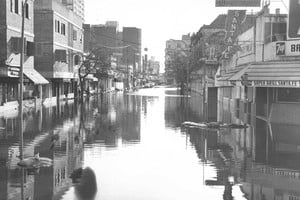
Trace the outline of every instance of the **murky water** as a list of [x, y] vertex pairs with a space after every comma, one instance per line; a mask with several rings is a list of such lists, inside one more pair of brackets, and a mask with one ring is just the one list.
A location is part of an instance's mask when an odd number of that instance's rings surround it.
[[[145, 200], [222, 199], [268, 199], [273, 200], [300, 199], [300, 142], [297, 135], [298, 127], [277, 124], [271, 125], [257, 119], [248, 129], [233, 129], [211, 130], [183, 128], [180, 124], [185, 121], [191, 121], [198, 122], [203, 120], [203, 108], [200, 97], [194, 95], [188, 96], [180, 96], [175, 89], [167, 88], [143, 89], [128, 95], [121, 93], [104, 95], [92, 99], [82, 107], [73, 102], [62, 102], [58, 107], [50, 107], [39, 110], [26, 110], [24, 117], [24, 149], [20, 148], [18, 129], [17, 113], [11, 112], [0, 119], [0, 155], [0, 199], [35, 199], [39, 200], [54, 199], [68, 199], [130, 200], [141, 199]], [[34, 156], [38, 152], [40, 157], [45, 157], [53, 160], [53, 165], [45, 167], [25, 169], [18, 166], [20, 152], [24, 154], [25, 158]], [[283, 131], [288, 137], [282, 136]], [[225, 110], [222, 116], [227, 116]]]

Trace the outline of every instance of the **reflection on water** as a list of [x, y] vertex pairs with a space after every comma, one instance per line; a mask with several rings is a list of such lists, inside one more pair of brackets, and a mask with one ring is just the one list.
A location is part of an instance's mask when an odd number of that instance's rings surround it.
[[[32, 157], [38, 153], [41, 157], [45, 157], [53, 160], [53, 165], [30, 169], [19, 168], [18, 164], [20, 154], [17, 113], [12, 112], [0, 118], [0, 145], [0, 200], [12, 199], [107, 199], [111, 200], [122, 199], [128, 200], [141, 199], [223, 199], [227, 200], [232, 199], [300, 199], [300, 141], [298, 135], [298, 131], [300, 127], [280, 124], [269, 124], [259, 119], [255, 121], [255, 126], [251, 125], [244, 129], [232, 129], [212, 130], [183, 128], [181, 124], [185, 121], [199, 122], [204, 120], [204, 108], [200, 97], [193, 94], [189, 96], [178, 95], [177, 90], [170, 88], [154, 88], [141, 90], [128, 95], [121, 93], [103, 95], [92, 99], [83, 105], [79, 105], [73, 101], [62, 102], [57, 106], [47, 107], [37, 110], [27, 110], [24, 114], [24, 147], [23, 152], [25, 158]], [[227, 110], [223, 111], [224, 121], [232, 121], [232, 114]]]

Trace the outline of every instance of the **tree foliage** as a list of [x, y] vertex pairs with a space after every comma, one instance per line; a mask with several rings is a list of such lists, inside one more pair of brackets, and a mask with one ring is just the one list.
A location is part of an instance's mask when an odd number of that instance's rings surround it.
[[110, 69], [110, 65], [111, 51], [107, 49], [102, 47], [97, 47], [99, 48], [95, 48], [86, 55], [85, 56], [78, 69], [79, 82], [80, 86], [80, 98], [82, 102], [85, 93], [89, 94], [89, 92], [86, 88], [86, 81], [89, 74], [96, 74], [96, 78], [101, 78], [105, 76], [105, 72], [107, 74], [108, 69]]

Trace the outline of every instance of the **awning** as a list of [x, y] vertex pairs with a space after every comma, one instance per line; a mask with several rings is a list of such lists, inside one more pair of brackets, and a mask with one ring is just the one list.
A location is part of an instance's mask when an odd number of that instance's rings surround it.
[[242, 79], [241, 78], [248, 70], [250, 66], [248, 66], [243, 68], [237, 72], [227, 80], [231, 81], [241, 81]]
[[231, 73], [225, 75], [223, 79], [230, 81], [240, 81], [242, 76], [246, 73], [248, 74], [248, 80], [251, 81], [299, 81], [300, 79], [300, 62], [260, 62], [262, 63], [258, 63], [252, 64], [241, 69], [242, 70], [237, 70], [232, 76], [228, 78], [228, 75]]
[[267, 81], [272, 80], [276, 80], [281, 81], [279, 80], [286, 81], [299, 81], [300, 79], [300, 62], [264, 62], [262, 63], [253, 64], [245, 71], [248, 75], [248, 80], [263, 80]]
[[24, 67], [23, 72], [27, 78], [28, 78], [35, 84], [48, 84], [49, 82], [39, 73], [34, 69], [32, 68], [25, 68]]

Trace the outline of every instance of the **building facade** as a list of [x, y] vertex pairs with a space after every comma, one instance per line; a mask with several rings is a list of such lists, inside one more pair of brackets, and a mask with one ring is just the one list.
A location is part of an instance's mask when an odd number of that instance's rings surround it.
[[141, 37], [142, 37], [141, 33], [141, 29], [134, 27], [123, 27], [122, 36], [123, 47], [124, 46], [128, 46], [128, 48], [124, 48], [123, 51], [123, 62], [124, 64], [133, 66], [133, 68], [134, 72], [141, 72], [141, 47], [142, 49], [141, 41]]
[[[237, 39], [239, 46], [238, 50], [233, 52], [229, 58], [223, 59], [217, 83], [219, 87], [218, 94], [219, 106], [223, 108], [218, 114], [219, 118], [229, 122], [236, 118], [244, 123], [253, 125], [264, 124], [264, 131], [268, 133], [274, 138], [282, 137], [283, 131], [288, 126], [296, 126], [299, 121], [299, 116], [300, 112], [299, 107], [300, 85], [299, 81], [300, 75], [299, 69], [300, 61], [299, 46], [300, 48], [300, 40], [287, 40], [287, 15], [283, 14], [277, 9], [275, 14], [271, 14], [267, 6], [260, 12], [256, 14], [253, 26], [250, 27], [239, 34]], [[286, 138], [294, 137], [295, 132], [284, 132]], [[283, 144], [275, 148], [286, 148], [289, 146]]]
[[[18, 88], [20, 67], [21, 47], [21, 36], [22, 14], [22, 2], [18, 0], [6, 0], [0, 2], [0, 50], [0, 110], [9, 109], [18, 105], [17, 101], [18, 99]], [[42, 90], [40, 85], [49, 83], [38, 72], [34, 70], [34, 56], [35, 52], [34, 43], [34, 1], [29, 0], [24, 7], [24, 62], [23, 66], [24, 78], [24, 99], [33, 99], [40, 98]]]
[[[165, 68], [166, 80], [168, 84], [176, 84], [176, 80], [174, 72], [175, 68], [178, 63], [178, 59], [180, 60], [185, 59], [188, 57], [190, 50], [190, 45], [191, 39], [190, 41], [190, 36], [183, 35], [181, 40], [179, 40], [171, 39], [166, 41], [165, 54]], [[187, 68], [182, 70], [187, 71]], [[183, 67], [185, 66], [180, 66]]]
[[46, 99], [45, 103], [49, 101], [58, 103], [60, 99], [73, 98], [77, 95], [78, 73], [78, 69], [83, 53], [83, 30], [82, 26], [83, 22], [81, 17], [76, 14], [64, 4], [60, 1], [44, 0], [35, 1], [34, 14], [34, 26], [35, 40], [37, 52], [35, 56], [35, 69], [39, 71], [43, 76], [50, 80], [50, 84], [43, 89], [43, 98]]

